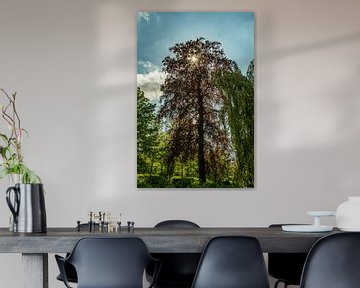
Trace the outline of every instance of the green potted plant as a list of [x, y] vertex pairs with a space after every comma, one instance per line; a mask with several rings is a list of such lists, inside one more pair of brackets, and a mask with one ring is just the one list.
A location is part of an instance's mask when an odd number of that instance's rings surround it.
[[12, 186], [7, 189], [6, 194], [6, 200], [13, 217], [13, 221], [9, 228], [14, 232], [27, 233], [39, 233], [47, 231], [46, 218], [45, 203], [43, 185], [40, 178], [24, 164], [24, 160], [21, 148], [23, 136], [28, 134], [26, 130], [22, 128], [20, 118], [16, 108], [16, 93], [9, 95], [5, 90], [0, 88], [0, 92], [5, 96], [5, 104], [0, 105], [1, 115], [8, 128], [8, 133], [4, 133], [0, 130], [0, 179], [9, 175], [12, 179]]
[[0, 171], [0, 179], [9, 175], [14, 183], [41, 183], [41, 179], [31, 170], [25, 165], [22, 153], [21, 146], [24, 135], [28, 135], [28, 132], [22, 127], [20, 118], [16, 108], [16, 93], [9, 95], [4, 89], [0, 89], [1, 93], [5, 96], [7, 103], [5, 104], [0, 104], [1, 114], [2, 117], [8, 127], [8, 133], [4, 133], [0, 130], [0, 165], [2, 169]]

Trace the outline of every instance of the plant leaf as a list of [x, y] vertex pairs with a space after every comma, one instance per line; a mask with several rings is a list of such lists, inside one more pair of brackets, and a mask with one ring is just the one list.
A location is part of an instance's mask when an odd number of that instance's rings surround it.
[[4, 169], [0, 171], [0, 179], [2, 179], [8, 175], [9, 173], [8, 169], [4, 168]]

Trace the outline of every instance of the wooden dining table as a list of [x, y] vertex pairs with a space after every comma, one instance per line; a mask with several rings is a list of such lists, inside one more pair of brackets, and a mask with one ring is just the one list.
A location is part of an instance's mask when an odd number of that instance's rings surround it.
[[126, 226], [119, 232], [113, 232], [109, 233], [97, 231], [92, 233], [86, 230], [77, 231], [77, 228], [48, 228], [47, 233], [29, 233], [25, 234], [10, 232], [5, 228], [0, 228], [0, 253], [22, 253], [23, 288], [48, 288], [48, 253], [66, 253], [71, 251], [77, 241], [84, 237], [139, 237], [145, 242], [148, 248], [151, 253], [201, 253], [209, 239], [216, 236], [229, 235], [234, 235], [251, 236], [257, 238], [264, 253], [273, 252], [285, 253], [290, 252], [297, 253], [308, 252], [314, 243], [323, 236], [339, 232], [335, 230], [325, 233], [311, 233], [283, 232], [280, 227], [234, 227], [212, 228], [137, 228], [129, 232]]

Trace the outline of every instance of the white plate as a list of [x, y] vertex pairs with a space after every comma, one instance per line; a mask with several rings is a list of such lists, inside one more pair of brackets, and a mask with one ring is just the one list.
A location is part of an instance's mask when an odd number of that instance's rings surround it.
[[326, 226], [322, 225], [318, 226], [312, 225], [282, 225], [282, 230], [288, 232], [327, 232], [332, 231], [333, 227], [331, 226]]
[[317, 217], [324, 216], [335, 216], [336, 214], [336, 212], [334, 211], [309, 211], [306, 213], [310, 216], [319, 216]]

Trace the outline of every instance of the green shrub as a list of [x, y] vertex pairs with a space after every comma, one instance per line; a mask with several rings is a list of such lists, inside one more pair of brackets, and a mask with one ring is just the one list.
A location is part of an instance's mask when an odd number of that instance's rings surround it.
[[139, 174], [137, 176], [137, 187], [140, 188], [156, 188], [171, 187], [166, 177], [159, 175]]
[[196, 178], [190, 177], [183, 177], [183, 178], [176, 176], [171, 179], [171, 182], [175, 188], [189, 188], [193, 187], [193, 185], [197, 180]]

